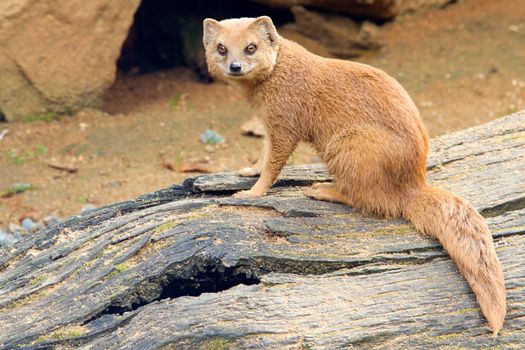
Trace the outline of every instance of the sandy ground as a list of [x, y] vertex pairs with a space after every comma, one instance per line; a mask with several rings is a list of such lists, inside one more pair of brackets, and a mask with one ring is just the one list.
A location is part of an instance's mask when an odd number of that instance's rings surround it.
[[[214, 171], [237, 170], [257, 160], [262, 139], [240, 136], [239, 126], [253, 115], [248, 105], [234, 89], [222, 83], [202, 84], [196, 81], [192, 73], [186, 69], [176, 69], [146, 75], [121, 77], [107, 94], [101, 110], [89, 110], [51, 122], [0, 124], [0, 130], [9, 129], [9, 133], [0, 143], [0, 190], [6, 190], [18, 182], [32, 183], [33, 189], [22, 194], [0, 199], [0, 227], [27, 217], [38, 220], [51, 213], [63, 217], [75, 214], [87, 203], [100, 205], [123, 200], [179, 182], [191, 174], [176, 171], [193, 160], [210, 159], [204, 166]], [[491, 1], [487, 0], [461, 1], [442, 10], [432, 10], [417, 16], [406, 16], [384, 26], [381, 33], [385, 48], [358, 60], [383, 69], [398, 79], [410, 93], [419, 107], [430, 134], [434, 136], [482, 123], [525, 108], [525, 7], [522, 0]], [[211, 149], [199, 142], [199, 135], [209, 127], [227, 139], [224, 145]], [[315, 154], [306, 146], [301, 146], [289, 162], [296, 164], [316, 161]], [[50, 168], [49, 163], [77, 169], [75, 173]], [[166, 169], [167, 163], [175, 170]]]

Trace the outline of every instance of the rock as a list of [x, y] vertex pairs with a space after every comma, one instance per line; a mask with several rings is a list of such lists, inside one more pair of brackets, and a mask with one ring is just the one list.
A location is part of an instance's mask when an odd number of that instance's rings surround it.
[[21, 224], [24, 230], [31, 232], [34, 232], [40, 228], [41, 228], [41, 225], [38, 224], [33, 221], [32, 219], [28, 218], [24, 218], [21, 222]]
[[294, 30], [302, 34], [320, 42], [327, 48], [332, 55], [343, 58], [349, 58], [361, 55], [364, 51], [380, 49], [381, 45], [378, 40], [378, 27], [370, 22], [364, 22], [360, 24], [347, 17], [339, 15], [329, 14], [308, 10], [301, 6], [295, 6], [291, 9], [296, 22], [285, 25], [284, 28], [289, 31]]
[[195, 157], [184, 160], [180, 162], [180, 166], [178, 167], [178, 171], [182, 173], [188, 173], [192, 172], [203, 173], [209, 173], [217, 171], [212, 164], [210, 157]]
[[378, 40], [380, 27], [375, 24], [369, 21], [364, 21], [361, 25], [358, 35], [359, 41], [364, 48], [368, 47], [371, 49], [380, 49], [381, 45]]
[[[0, 141], [2, 141], [9, 132], [9, 129], [3, 129], [0, 133]], [[2, 114], [0, 110], [0, 112], [0, 123], [2, 120], [1, 116]]]
[[442, 7], [454, 1], [455, 0], [255, 0], [259, 2], [270, 6], [284, 8], [290, 8], [296, 5], [300, 5], [327, 10], [336, 13], [342, 13], [380, 20], [391, 19], [398, 15], [413, 11], [417, 11], [433, 7]]
[[140, 0], [95, 0], [89, 1], [73, 0], [59, 3], [49, 0], [5, 0], [0, 3], [0, 84], [0, 108], [9, 121], [25, 119], [29, 116], [42, 114], [51, 111], [57, 113], [70, 112], [86, 106], [96, 106], [105, 90], [113, 83], [116, 73], [116, 61]]
[[12, 247], [14, 243], [15, 243], [20, 239], [18, 239], [12, 234], [0, 229], [0, 248], [7, 248]]
[[93, 210], [97, 208], [96, 206], [90, 203], [86, 204], [81, 208], [80, 213], [85, 213], [89, 211]]
[[200, 141], [205, 144], [208, 145], [213, 145], [225, 142], [225, 141], [224, 137], [223, 137], [213, 130], [208, 129], [200, 135]]
[[298, 31], [296, 26], [292, 23], [288, 23], [278, 28], [279, 34], [286, 38], [295, 42], [307, 49], [309, 51], [317, 55], [324, 57], [330, 58], [334, 58], [328, 47], [326, 45], [319, 41], [311, 38]]
[[13, 234], [21, 237], [22, 236], [26, 234], [27, 232], [25, 229], [18, 225], [13, 223], [10, 223], [8, 227], [8, 230]]
[[399, 3], [399, 11], [398, 15], [400, 15], [412, 12], [419, 12], [431, 8], [438, 8], [443, 7], [457, 0], [397, 0]]
[[50, 216], [46, 216], [43, 220], [44, 225], [47, 227], [50, 227], [59, 224], [61, 221], [57, 216], [53, 215], [48, 215]]

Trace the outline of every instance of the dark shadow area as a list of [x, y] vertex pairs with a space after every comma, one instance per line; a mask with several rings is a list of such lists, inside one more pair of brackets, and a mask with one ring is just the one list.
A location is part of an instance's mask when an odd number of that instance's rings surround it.
[[172, 298], [176, 298], [182, 296], [198, 296], [204, 293], [214, 293], [221, 292], [240, 284], [249, 285], [260, 284], [260, 280], [248, 271], [240, 271], [238, 267], [232, 268], [225, 268], [221, 266], [207, 266], [206, 270], [198, 273], [190, 279], [175, 279], [171, 281], [164, 287], [159, 299]]
[[181, 66], [191, 67], [203, 81], [209, 79], [205, 65], [202, 44], [202, 20], [209, 17], [219, 20], [238, 17], [254, 17], [264, 15], [271, 16], [277, 25], [293, 21], [293, 15], [286, 10], [271, 8], [254, 2], [234, 0], [218, 1], [201, 0], [191, 1], [147, 0], [143, 0], [137, 11], [117, 64], [120, 73], [146, 73]]
[[[172, 299], [184, 296], [198, 296], [204, 293], [214, 293], [221, 292], [241, 284], [248, 285], [252, 285], [260, 283], [260, 279], [247, 267], [224, 267], [220, 262], [204, 261], [197, 259], [187, 267], [190, 270], [183, 271], [177, 270], [175, 276], [168, 272], [167, 274], [154, 281], [148, 281], [146, 285], [158, 284], [159, 288], [154, 288], [150, 290], [144, 288], [145, 292], [135, 296], [135, 301], [130, 305], [112, 305], [97, 315], [86, 322], [87, 323], [104, 315], [111, 314], [121, 314], [125, 312], [135, 310], [154, 301], [168, 298]], [[177, 277], [182, 274], [189, 275], [186, 278]]]

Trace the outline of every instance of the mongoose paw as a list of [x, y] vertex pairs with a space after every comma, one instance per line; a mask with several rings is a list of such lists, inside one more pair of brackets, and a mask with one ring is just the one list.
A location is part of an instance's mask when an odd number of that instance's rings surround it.
[[315, 199], [318, 199], [320, 192], [321, 192], [319, 188], [311, 186], [303, 190], [303, 194], [308, 197]]
[[332, 182], [316, 182], [318, 183], [313, 183], [310, 187], [310, 189], [330, 188], [334, 187], [334, 184]]
[[255, 176], [260, 175], [260, 171], [250, 167], [246, 167], [238, 171], [238, 174], [243, 177], [251, 177]]
[[332, 184], [326, 185], [321, 185], [309, 187], [303, 190], [304, 196], [310, 197], [316, 200], [325, 201], [336, 203], [349, 204], [345, 196], [336, 190]]
[[260, 197], [264, 195], [264, 193], [258, 193], [254, 191], [250, 190], [244, 190], [246, 191], [241, 191], [234, 194], [233, 197], [234, 198], [255, 198]]

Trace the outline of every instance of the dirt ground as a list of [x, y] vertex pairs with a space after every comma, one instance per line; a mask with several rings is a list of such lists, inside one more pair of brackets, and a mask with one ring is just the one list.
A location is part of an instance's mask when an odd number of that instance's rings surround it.
[[[88, 202], [98, 206], [127, 199], [177, 183], [193, 173], [179, 173], [180, 168], [196, 159], [209, 161], [205, 166], [215, 171], [236, 170], [257, 160], [262, 140], [240, 135], [239, 126], [253, 115], [249, 106], [233, 88], [222, 83], [204, 84], [197, 82], [191, 71], [183, 68], [143, 75], [121, 77], [107, 94], [101, 110], [87, 110], [70, 117], [64, 117], [57, 121], [45, 122], [0, 124], [0, 130], [9, 129], [9, 133], [0, 143], [0, 192], [8, 189], [18, 182], [32, 183], [33, 188], [24, 193], [0, 199], [0, 227], [27, 217], [39, 220], [51, 213], [64, 217], [75, 214]], [[476, 125], [525, 108], [525, 7], [522, 0], [464, 0], [443, 9], [431, 10], [423, 14], [404, 17], [382, 27], [381, 36], [386, 48], [358, 60], [383, 69], [399, 80], [413, 97], [432, 136]], [[209, 127], [226, 138], [226, 144], [211, 149], [200, 142], [199, 135]], [[308, 146], [301, 146], [289, 162], [296, 164], [307, 163], [318, 160]], [[51, 168], [50, 164], [77, 169], [75, 173]]]

